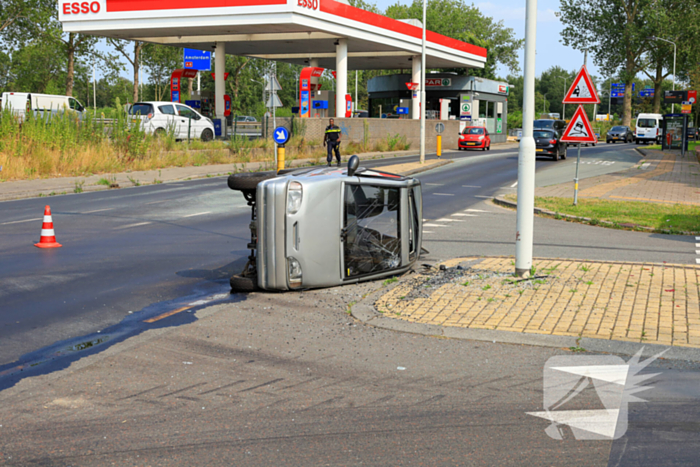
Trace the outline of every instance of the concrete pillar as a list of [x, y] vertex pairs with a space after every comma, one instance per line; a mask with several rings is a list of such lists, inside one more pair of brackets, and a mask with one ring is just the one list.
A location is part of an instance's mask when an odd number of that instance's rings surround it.
[[336, 99], [336, 118], [344, 118], [345, 114], [345, 96], [347, 92], [347, 39], [339, 39], [336, 48]]
[[[416, 55], [412, 57], [412, 79], [411, 79], [413, 83], [421, 83], [421, 55]], [[420, 119], [420, 91], [416, 89], [412, 91], [412, 119]]]
[[[311, 58], [310, 61], [309, 66], [312, 67], [319, 67], [319, 60], [316, 58]], [[313, 77], [313, 75], [310, 79], [310, 84], [312, 84], [317, 85], [319, 81], [319, 77]]]
[[224, 100], [225, 90], [225, 79], [224, 81], [225, 73], [225, 42], [217, 42], [215, 52], [215, 96], [216, 118], [224, 118], [225, 106]]

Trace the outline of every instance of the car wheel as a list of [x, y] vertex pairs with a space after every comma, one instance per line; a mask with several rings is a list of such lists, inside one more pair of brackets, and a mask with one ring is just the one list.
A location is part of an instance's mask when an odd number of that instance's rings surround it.
[[566, 159], [567, 155], [568, 146], [567, 145], [564, 149], [564, 151], [561, 157], [564, 161]]
[[161, 138], [166, 136], [166, 130], [163, 128], [157, 128], [154, 132], [154, 136]]
[[246, 277], [239, 275], [233, 275], [230, 279], [231, 293], [246, 293], [253, 292], [258, 290], [257, 281], [257, 277]]
[[258, 184], [263, 181], [276, 177], [278, 175], [273, 171], [266, 172], [242, 173], [231, 174], [228, 178], [228, 185], [230, 189], [243, 191], [244, 190], [255, 190]]
[[490, 144], [487, 149], [489, 152], [490, 150]]
[[486, 146], [485, 144], [482, 148], [482, 151], [486, 151]]
[[560, 153], [558, 147], [554, 155], [552, 156], [554, 161], [556, 161], [560, 160]]
[[204, 129], [201, 135], [201, 140], [205, 142], [211, 141], [213, 138], [213, 134], [212, 130], [207, 128], [208, 129]]

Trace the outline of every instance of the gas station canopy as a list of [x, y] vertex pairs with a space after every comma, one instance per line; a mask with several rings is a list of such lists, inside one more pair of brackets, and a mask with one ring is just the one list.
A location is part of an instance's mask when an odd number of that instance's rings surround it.
[[[96, 0], [92, 2], [73, 3], [67, 0], [59, 0], [59, 18], [66, 32], [83, 33], [113, 38], [135, 40], [210, 51], [218, 44], [225, 44], [225, 54], [248, 56], [305, 65], [313, 61], [323, 68], [336, 69], [337, 40], [345, 39], [347, 43], [347, 69], [406, 69], [412, 67], [413, 57], [420, 56], [422, 32], [419, 22], [407, 22], [395, 20], [332, 0]], [[486, 60], [486, 49], [427, 31], [426, 60], [428, 68], [482, 68]]]

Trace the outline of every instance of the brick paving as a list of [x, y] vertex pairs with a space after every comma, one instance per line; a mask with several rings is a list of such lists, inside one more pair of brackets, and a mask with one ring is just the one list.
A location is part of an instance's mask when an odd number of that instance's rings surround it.
[[513, 276], [512, 258], [459, 258], [443, 263], [449, 268], [464, 264], [464, 270], [448, 269], [460, 275], [446, 281], [437, 280], [442, 273], [416, 275], [403, 280], [375, 302], [375, 308], [386, 316], [406, 321], [446, 326], [497, 330], [526, 333], [587, 337], [612, 340], [700, 348], [700, 266], [685, 265], [539, 259], [534, 262], [537, 271], [533, 280], [516, 281]]
[[[656, 150], [643, 150], [646, 156], [639, 164], [632, 168], [615, 173], [579, 180], [579, 197], [605, 199], [677, 204], [700, 205], [700, 163], [693, 153], [688, 152], [684, 158], [679, 152], [664, 152]], [[573, 181], [536, 189], [536, 196], [572, 198], [574, 187]]]

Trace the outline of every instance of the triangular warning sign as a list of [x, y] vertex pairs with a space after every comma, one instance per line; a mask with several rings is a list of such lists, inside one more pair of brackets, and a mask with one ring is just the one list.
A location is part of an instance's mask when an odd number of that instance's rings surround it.
[[562, 142], [581, 143], [596, 143], [597, 139], [592, 129], [587, 116], [582, 106], [579, 105], [564, 133], [561, 139]]
[[598, 96], [589, 74], [585, 65], [583, 65], [562, 102], [565, 104], [596, 104], [600, 103]]

